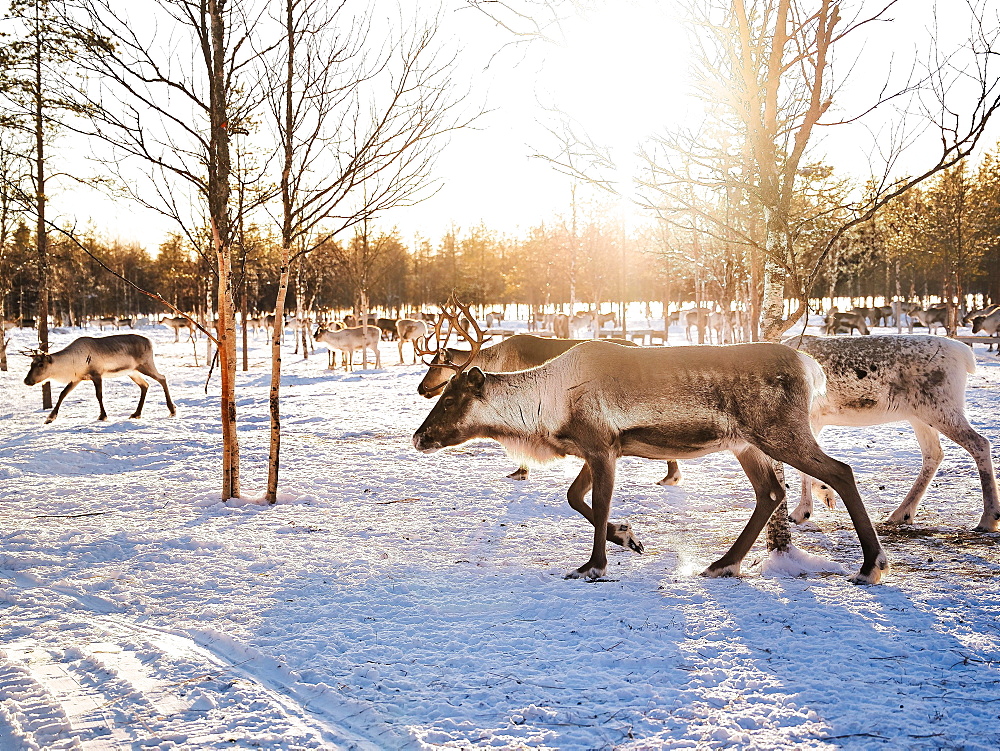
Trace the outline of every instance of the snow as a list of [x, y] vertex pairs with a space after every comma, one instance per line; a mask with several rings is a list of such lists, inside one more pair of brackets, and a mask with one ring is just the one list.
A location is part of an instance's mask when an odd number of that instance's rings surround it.
[[[285, 356], [281, 500], [274, 508], [260, 505], [266, 472], [268, 363], [264, 339], [254, 340], [249, 373], [238, 373], [244, 499], [220, 503], [217, 379], [204, 391], [206, 369], [193, 364], [190, 344], [174, 343], [172, 330], [145, 326], [179, 411], [170, 419], [159, 387], [152, 383], [142, 420], [128, 420], [139, 394], [127, 378], [104, 381], [109, 422], [99, 423], [92, 387], [82, 383], [48, 426], [37, 389], [23, 385], [28, 359], [12, 353], [10, 372], [0, 373], [0, 737], [1, 749], [430, 748], [997, 748], [1000, 744], [1000, 605], [998, 535], [972, 532], [983, 503], [972, 458], [947, 440], [943, 464], [912, 527], [878, 528], [893, 568], [878, 587], [852, 587], [845, 577], [860, 564], [860, 547], [844, 508], [818, 507], [811, 522], [793, 530], [797, 551], [771, 560], [759, 540], [738, 579], [705, 579], [696, 575], [728, 547], [750, 515], [753, 494], [733, 457], [721, 453], [683, 464], [684, 484], [662, 487], [663, 462], [621, 459], [612, 519], [630, 521], [647, 553], [610, 549], [608, 577], [596, 583], [562, 578], [589, 556], [590, 528], [564, 501], [580, 462], [571, 458], [533, 469], [527, 483], [503, 479], [514, 465], [496, 444], [483, 441], [425, 457], [411, 448], [410, 437], [432, 405], [414, 392], [423, 366], [397, 366], [395, 343], [383, 343], [383, 370], [328, 372], [325, 353]], [[920, 466], [919, 450], [908, 424], [825, 430], [822, 441], [831, 454], [851, 463], [874, 521], [882, 521], [904, 496]], [[996, 444], [1000, 430], [1000, 361], [977, 344], [978, 373], [970, 377], [968, 407], [972, 424]], [[11, 352], [31, 346], [31, 331], [14, 331]], [[53, 334], [54, 349], [82, 334], [78, 329]]]

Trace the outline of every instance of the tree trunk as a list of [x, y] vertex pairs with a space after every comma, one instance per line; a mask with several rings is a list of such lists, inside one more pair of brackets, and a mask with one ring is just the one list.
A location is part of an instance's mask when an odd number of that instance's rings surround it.
[[223, 455], [222, 480], [222, 500], [240, 496], [239, 446], [236, 425], [236, 408], [235, 393], [236, 357], [235, 312], [231, 259], [229, 206], [231, 167], [228, 130], [229, 122], [227, 108], [226, 31], [222, 5], [218, 0], [209, 0], [208, 7], [210, 25], [211, 75], [209, 84], [210, 153], [208, 200], [217, 257], [218, 277], [218, 325]]
[[[280, 390], [281, 368], [281, 333], [276, 324], [272, 329], [271, 352], [272, 369], [269, 396], [270, 428], [270, 437], [267, 485], [264, 498], [267, 503], [272, 504], [276, 503], [280, 460], [281, 433], [280, 428]], [[274, 316], [275, 322], [283, 319], [285, 302], [289, 285], [290, 269], [290, 247], [284, 242], [281, 251], [281, 264]]]
[[248, 306], [246, 284], [246, 279], [244, 274], [241, 292], [241, 310], [242, 330], [241, 334], [242, 344], [242, 368], [243, 372], [248, 372], [248, 333], [247, 328]]
[[[42, 58], [43, 53], [42, 33], [36, 4], [36, 25], [34, 31], [34, 41], [35, 87], [34, 91], [35, 115], [34, 129], [36, 151], [35, 155], [36, 181], [36, 210], [37, 216], [36, 239], [38, 285], [37, 326], [39, 349], [45, 353], [49, 350], [48, 324], [49, 304], [49, 288], [46, 226], [45, 222], [46, 210], [45, 162], [44, 141]], [[51, 383], [47, 380], [42, 387], [42, 405], [44, 409], [52, 409]]]
[[[761, 307], [761, 339], [767, 342], [777, 342], [790, 325], [784, 318], [784, 297], [786, 270], [774, 259], [785, 257], [788, 237], [779, 224], [776, 211], [766, 211], [765, 246], [763, 292], [763, 299]], [[791, 542], [791, 536], [788, 521], [787, 495], [778, 506], [768, 521], [766, 536], [767, 550], [786, 553]], [[780, 462], [773, 462], [774, 469], [780, 483], [784, 486], [784, 470]]]

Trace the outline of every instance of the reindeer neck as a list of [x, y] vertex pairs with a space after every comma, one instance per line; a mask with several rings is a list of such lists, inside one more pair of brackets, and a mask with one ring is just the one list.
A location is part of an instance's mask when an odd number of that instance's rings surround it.
[[490, 374], [487, 381], [486, 403], [493, 407], [492, 414], [494, 427], [503, 433], [520, 434], [553, 433], [563, 421], [564, 416], [560, 407], [563, 401], [551, 399], [550, 393], [562, 391], [562, 372], [548, 368], [536, 368], [524, 371]]

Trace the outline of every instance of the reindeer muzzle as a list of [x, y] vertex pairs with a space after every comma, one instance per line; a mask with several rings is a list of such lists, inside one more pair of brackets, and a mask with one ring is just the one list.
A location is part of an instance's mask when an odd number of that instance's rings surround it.
[[443, 446], [438, 442], [430, 440], [427, 438], [425, 433], [419, 431], [414, 434], [412, 441], [415, 449], [424, 454], [430, 454], [439, 451]]

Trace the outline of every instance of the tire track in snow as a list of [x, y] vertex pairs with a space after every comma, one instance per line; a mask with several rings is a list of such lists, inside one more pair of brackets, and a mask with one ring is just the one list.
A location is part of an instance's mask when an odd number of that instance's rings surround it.
[[35, 627], [8, 637], [0, 626], [0, 744], [1, 748], [111, 750], [165, 742], [200, 748], [233, 748], [234, 744], [307, 748], [374, 749], [375, 745], [314, 714], [295, 699], [289, 686], [256, 674], [249, 660], [241, 666], [187, 637], [133, 622], [100, 597], [82, 595], [63, 584], [47, 586], [30, 576], [2, 570], [0, 580], [13, 581], [4, 598], [20, 610], [19, 622], [34, 621]]

